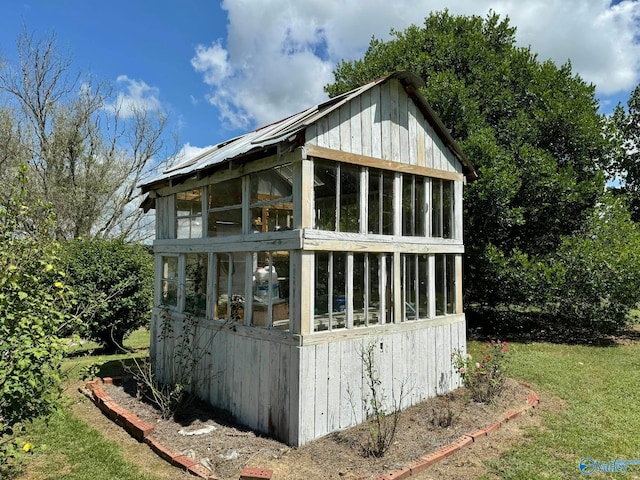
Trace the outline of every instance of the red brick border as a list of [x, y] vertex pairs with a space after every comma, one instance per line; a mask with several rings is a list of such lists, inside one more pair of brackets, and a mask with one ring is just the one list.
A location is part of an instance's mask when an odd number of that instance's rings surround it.
[[133, 437], [140, 442], [147, 444], [154, 453], [172, 465], [177, 467], [205, 480], [220, 480], [219, 478], [195, 461], [183, 455], [169, 451], [153, 436], [154, 427], [143, 421], [133, 413], [119, 406], [102, 388], [102, 384], [117, 384], [121, 379], [107, 377], [103, 379], [96, 379], [86, 382], [86, 388], [79, 388], [80, 393], [86, 396], [108, 417], [121, 426]]
[[[514, 419], [523, 413], [536, 407], [539, 403], [539, 396], [532, 390], [530, 390], [526, 405], [516, 410], [508, 410], [502, 419], [486, 427], [475, 432], [463, 435], [457, 440], [450, 444], [442, 447], [433, 453], [423, 456], [406, 468], [377, 476], [374, 480], [389, 480], [404, 479], [417, 474], [434, 464], [455, 453], [463, 448], [467, 447], [487, 436], [492, 432], [500, 428], [502, 424]], [[531, 388], [527, 383], [519, 382], [526, 388]]]
[[[158, 442], [152, 435], [154, 428], [117, 404], [106, 393], [101, 385], [118, 383], [119, 379], [108, 377], [102, 379], [96, 379], [86, 382], [86, 388], [79, 388], [80, 392], [89, 398], [104, 414], [123, 427], [126, 431], [140, 442], [144, 442], [159, 456], [171, 464], [205, 480], [220, 480], [220, 479], [193, 460], [183, 455], [171, 452]], [[508, 410], [502, 419], [482, 429], [462, 436], [451, 444], [444, 446], [432, 453], [421, 457], [415, 462], [404, 468], [388, 472], [377, 476], [374, 480], [401, 480], [417, 474], [430, 466], [486, 437], [492, 432], [499, 429], [501, 425], [516, 418], [523, 413], [538, 406], [540, 401], [537, 393], [530, 389], [526, 405], [516, 410]], [[240, 480], [250, 480], [271, 479], [273, 470], [250, 467], [246, 467], [241, 471]], [[530, 385], [520, 382], [525, 387], [531, 389]]]

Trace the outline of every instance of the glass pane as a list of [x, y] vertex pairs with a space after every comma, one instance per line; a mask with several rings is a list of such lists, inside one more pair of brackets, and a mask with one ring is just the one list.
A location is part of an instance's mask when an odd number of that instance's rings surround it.
[[315, 287], [314, 308], [314, 331], [324, 330], [328, 330], [329, 312], [328, 306], [330, 299], [329, 257], [329, 253], [325, 252], [315, 252], [314, 283]]
[[446, 311], [445, 309], [446, 305], [446, 292], [445, 283], [446, 267], [445, 262], [446, 260], [445, 255], [435, 255], [435, 283], [436, 305], [436, 315], [444, 315]]
[[333, 312], [331, 322], [331, 329], [346, 328], [346, 282], [349, 280], [346, 278], [347, 264], [347, 254], [343, 252], [332, 253], [333, 263], [332, 261], [333, 280], [332, 284]]
[[269, 201], [292, 196], [292, 181], [290, 168], [285, 170], [282, 166], [277, 168], [256, 173], [250, 175], [251, 205], [258, 202]]
[[[286, 251], [262, 252], [253, 255], [257, 266], [254, 272], [253, 295], [253, 315], [252, 324], [256, 326], [265, 327], [269, 326], [269, 309], [271, 309], [271, 319], [273, 328], [284, 330], [289, 330], [290, 326], [289, 317], [289, 297], [290, 287], [289, 283], [290, 269], [290, 252]], [[268, 296], [271, 291], [271, 297]]]
[[360, 253], [353, 253], [353, 300], [354, 322], [354, 326], [364, 326], [366, 323], [365, 311], [366, 299], [367, 294], [365, 285], [367, 272], [365, 263], [366, 259], [366, 254]]
[[416, 295], [417, 289], [416, 266], [416, 255], [403, 255], [403, 279], [402, 283], [404, 291], [404, 308], [405, 316], [404, 320], [413, 320], [417, 319], [417, 306]]
[[197, 215], [202, 213], [202, 204], [201, 189], [194, 189], [184, 192], [176, 193], [176, 216], [188, 216]]
[[242, 179], [241, 177], [215, 184], [209, 185], [208, 189], [209, 193], [208, 198], [208, 207], [209, 209], [229, 206], [242, 205]]
[[163, 270], [162, 277], [165, 279], [169, 279], [177, 281], [178, 277], [178, 257], [176, 256], [174, 257], [162, 257]]
[[408, 174], [404, 174], [402, 178], [402, 235], [407, 236], [411, 236], [415, 235], [415, 215], [416, 215], [414, 203], [414, 187], [415, 179], [413, 175]]
[[444, 180], [442, 182], [443, 188], [442, 192], [443, 216], [442, 234], [443, 238], [453, 238], [453, 182]]
[[340, 164], [340, 226], [339, 230], [343, 232], [359, 232], [359, 207], [360, 203], [359, 199], [360, 185], [360, 168], [356, 166], [345, 164]]
[[439, 179], [431, 179], [432, 191], [432, 199], [431, 203], [432, 213], [431, 237], [442, 237], [442, 204], [441, 189], [442, 181]]
[[335, 231], [336, 227], [336, 182], [337, 170], [335, 164], [326, 162], [314, 161], [314, 174], [315, 178], [314, 191], [315, 219], [315, 229]]
[[383, 172], [383, 186], [382, 209], [382, 234], [389, 235], [393, 235], [394, 231], [393, 223], [394, 219], [393, 192], [394, 175], [393, 172]]
[[244, 320], [245, 287], [244, 283], [245, 279], [245, 260], [243, 254], [231, 254], [227, 255], [219, 255], [218, 276], [218, 295], [216, 307], [217, 313], [217, 318], [228, 318], [233, 321], [240, 322]]
[[455, 290], [455, 280], [456, 276], [455, 263], [455, 255], [446, 255], [446, 314], [452, 314], [456, 313]]
[[418, 290], [418, 318], [428, 318], [429, 312], [429, 305], [428, 301], [429, 295], [429, 259], [428, 255], [418, 255], [418, 279], [419, 283]]
[[178, 291], [177, 287], [178, 283], [178, 257], [162, 257], [162, 269], [161, 292], [161, 304], [169, 306], [177, 306], [178, 296]]
[[368, 256], [368, 276], [369, 286], [368, 299], [369, 303], [368, 308], [368, 324], [376, 324], [380, 322], [380, 263], [378, 255], [370, 254]]
[[186, 278], [185, 289], [185, 311], [204, 318], [206, 314], [207, 264], [207, 254], [186, 254], [186, 270], [185, 274]]
[[252, 233], [256, 233], [291, 230], [293, 223], [293, 210], [291, 202], [282, 202], [284, 203], [275, 204], [251, 209], [252, 227]]
[[211, 212], [208, 215], [208, 237], [238, 235], [242, 234], [242, 209], [240, 208]]
[[381, 223], [381, 186], [382, 188], [381, 181], [382, 179], [381, 172], [378, 170], [369, 169], [368, 194], [368, 223], [367, 232], [375, 234], [382, 234]]
[[177, 282], [173, 281], [166, 280], [162, 280], [162, 289], [161, 304], [168, 306], [177, 306]]
[[201, 216], [195, 217], [176, 218], [177, 223], [176, 238], [180, 239], [187, 238], [200, 238], [202, 235], [202, 227]]
[[424, 177], [417, 177], [415, 183], [415, 235], [420, 236], [427, 236], [427, 230], [425, 222], [426, 216], [426, 204], [424, 180]]

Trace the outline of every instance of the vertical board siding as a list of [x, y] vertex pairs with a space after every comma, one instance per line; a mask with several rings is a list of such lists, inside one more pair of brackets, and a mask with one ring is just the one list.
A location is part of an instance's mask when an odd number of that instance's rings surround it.
[[342, 151], [408, 164], [461, 173], [462, 165], [451, 151], [444, 145], [422, 113], [407, 94], [399, 81], [392, 79], [389, 81], [375, 86], [318, 120], [305, 131], [305, 139], [307, 143]]
[[402, 408], [406, 408], [423, 400], [456, 388], [460, 385], [460, 379], [452, 374], [451, 356], [457, 350], [465, 351], [465, 322], [454, 323], [395, 333], [367, 339], [358, 338], [301, 347], [300, 382], [300, 436], [297, 443], [301, 445], [334, 431], [352, 426], [364, 420], [364, 407], [370, 394], [362, 355], [372, 341], [375, 363], [374, 369], [379, 376], [383, 407], [391, 412], [400, 400], [401, 390], [403, 395]]

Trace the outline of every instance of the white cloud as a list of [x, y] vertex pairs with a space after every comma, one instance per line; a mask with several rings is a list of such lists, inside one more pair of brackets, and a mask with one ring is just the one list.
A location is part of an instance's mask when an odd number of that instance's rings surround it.
[[391, 27], [401, 31], [411, 24], [421, 24], [429, 12], [447, 9], [453, 14], [478, 15], [485, 17], [491, 9], [503, 17], [509, 16], [512, 25], [517, 27], [517, 43], [522, 46], [530, 45], [541, 60], [551, 59], [560, 65], [571, 59], [573, 69], [587, 81], [596, 85], [598, 94], [610, 94], [632, 89], [639, 81], [640, 51], [637, 39], [640, 34], [640, 0], [624, 0], [612, 6], [610, 0], [474, 0], [395, 0], [308, 0], [300, 3], [287, 0], [254, 1], [248, 0], [224, 0], [221, 7], [228, 12], [227, 38], [216, 40], [208, 46], [199, 45], [192, 60], [193, 67], [211, 88], [207, 100], [218, 109], [220, 117], [230, 127], [247, 128], [272, 122], [321, 101], [325, 98], [323, 86], [333, 81], [332, 71], [339, 60], [361, 58], [372, 36], [387, 39]]
[[111, 103], [105, 104], [105, 110], [118, 114], [124, 119], [132, 117], [136, 111], [140, 111], [144, 110], [149, 111], [159, 112], [163, 110], [162, 105], [159, 99], [159, 90], [155, 87], [150, 86], [142, 80], [138, 80], [132, 79], [125, 75], [121, 75], [116, 78], [117, 92], [116, 99]]

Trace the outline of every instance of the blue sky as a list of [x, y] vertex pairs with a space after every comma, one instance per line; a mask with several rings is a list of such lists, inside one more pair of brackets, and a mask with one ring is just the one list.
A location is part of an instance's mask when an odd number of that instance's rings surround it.
[[640, 0], [527, 0], [395, 0], [211, 0], [118, 0], [100, 1], [74, 0], [5, 1], [0, 18], [0, 56], [11, 62], [15, 55], [15, 41], [24, 24], [36, 37], [55, 31], [59, 48], [72, 56], [74, 67], [112, 83], [123, 102], [140, 102], [165, 110], [186, 154], [196, 153], [199, 148], [214, 144], [322, 101], [325, 97], [322, 87], [333, 79], [331, 72], [340, 59], [360, 58], [372, 35], [386, 39], [390, 28], [403, 29], [412, 23], [419, 24], [430, 11], [448, 8], [454, 14], [474, 14], [485, 16], [490, 9], [509, 17], [518, 30], [518, 44], [531, 46], [541, 59], [550, 58], [560, 64], [571, 58], [574, 71], [596, 85], [603, 112], [608, 112], [619, 100], [626, 101], [630, 92], [640, 81]]

